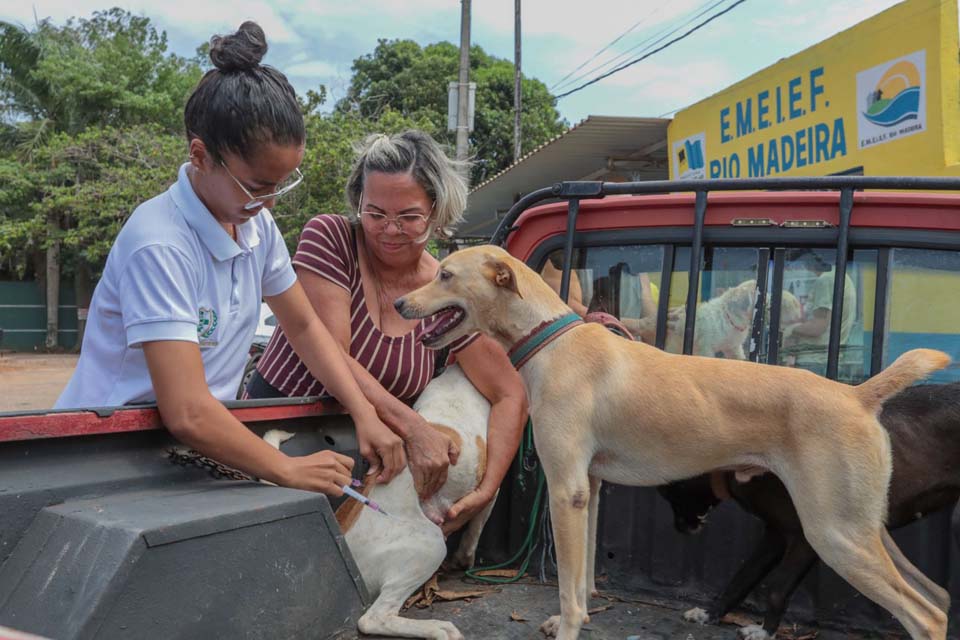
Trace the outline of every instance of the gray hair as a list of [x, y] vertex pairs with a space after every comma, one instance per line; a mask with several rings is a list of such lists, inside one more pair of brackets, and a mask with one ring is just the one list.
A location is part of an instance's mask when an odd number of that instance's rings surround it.
[[451, 159], [431, 136], [419, 130], [409, 130], [395, 135], [376, 134], [370, 135], [358, 146], [356, 159], [346, 186], [347, 209], [355, 216], [358, 209], [366, 175], [370, 172], [380, 172], [390, 174], [409, 173], [426, 192], [434, 204], [434, 216], [433, 225], [439, 234], [446, 236], [452, 235], [453, 230], [462, 220], [466, 206], [468, 189], [465, 176], [469, 170], [470, 163]]

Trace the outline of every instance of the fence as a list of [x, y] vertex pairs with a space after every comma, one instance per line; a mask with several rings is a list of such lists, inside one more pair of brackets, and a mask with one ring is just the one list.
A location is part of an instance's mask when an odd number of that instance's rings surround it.
[[[43, 291], [35, 280], [23, 281], [0, 281], [0, 349], [31, 350], [44, 348], [46, 333], [46, 305]], [[60, 290], [58, 347], [71, 348], [76, 345], [78, 323], [75, 290], [72, 282], [62, 280]]]

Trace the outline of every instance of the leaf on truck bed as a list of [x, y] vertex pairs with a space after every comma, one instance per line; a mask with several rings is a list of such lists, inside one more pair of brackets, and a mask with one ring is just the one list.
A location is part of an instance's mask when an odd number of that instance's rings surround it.
[[425, 608], [431, 604], [435, 594], [439, 589], [437, 578], [437, 574], [434, 574], [418, 591], [408, 598], [404, 604], [403, 609], [407, 609], [415, 605], [421, 608]]
[[517, 569], [492, 569], [490, 570], [476, 571], [473, 575], [480, 576], [493, 577], [512, 578], [517, 577], [519, 573]]
[[489, 589], [470, 590], [466, 591], [443, 590], [437, 591], [435, 595], [436, 599], [447, 601], [452, 601], [480, 597], [500, 590], [496, 589]]
[[437, 574], [434, 574], [428, 582], [424, 584], [420, 590], [407, 599], [402, 609], [407, 609], [414, 605], [420, 608], [426, 608], [432, 605], [434, 601], [450, 601], [463, 600], [483, 596], [500, 590], [495, 588], [476, 589], [472, 590], [460, 591], [439, 588]]
[[522, 617], [522, 615], [516, 611], [514, 611], [510, 614], [510, 618], [512, 621], [519, 622], [526, 622], [527, 620], [526, 618]]

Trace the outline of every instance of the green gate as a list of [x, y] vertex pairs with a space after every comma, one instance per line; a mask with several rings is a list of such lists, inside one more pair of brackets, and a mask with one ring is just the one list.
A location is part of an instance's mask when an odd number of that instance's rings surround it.
[[[46, 303], [41, 289], [35, 279], [22, 281], [0, 281], [0, 329], [3, 333], [0, 337], [0, 349], [31, 350], [44, 348], [46, 333]], [[72, 281], [62, 281], [60, 289], [58, 347], [71, 348], [76, 344], [78, 323], [75, 291]]]

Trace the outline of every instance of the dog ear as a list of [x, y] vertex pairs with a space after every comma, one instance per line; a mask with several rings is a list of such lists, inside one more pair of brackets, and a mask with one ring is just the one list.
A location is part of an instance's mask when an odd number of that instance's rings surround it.
[[517, 286], [517, 278], [512, 268], [505, 262], [501, 260], [491, 259], [485, 265], [486, 276], [498, 287], [510, 290], [521, 298], [523, 298]]

